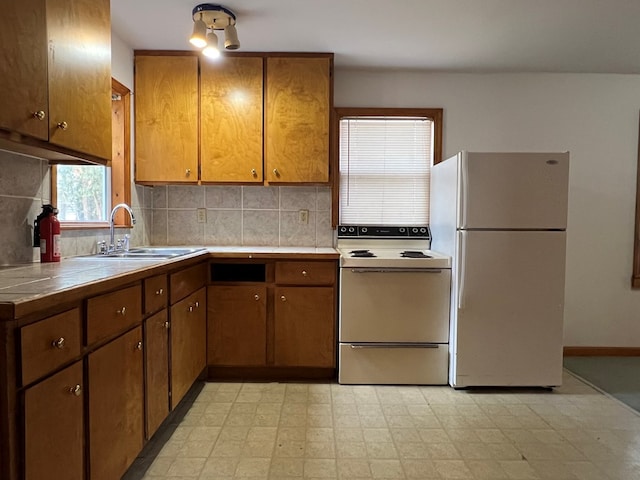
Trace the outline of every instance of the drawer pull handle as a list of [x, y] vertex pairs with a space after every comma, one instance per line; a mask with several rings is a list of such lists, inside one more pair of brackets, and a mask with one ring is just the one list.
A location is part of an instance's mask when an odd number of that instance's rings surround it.
[[170, 327], [170, 323], [169, 321], [165, 321], [164, 323], [164, 327], [167, 329], [171, 328]]
[[78, 384], [74, 387], [71, 387], [68, 392], [76, 396], [80, 396], [82, 392], [82, 388], [80, 384]]
[[39, 120], [44, 120], [44, 119], [46, 115], [44, 111], [42, 110], [40, 110], [36, 112], [33, 112], [33, 117]]
[[144, 342], [141, 341], [137, 342], [135, 349], [136, 348], [138, 350], [142, 350], [143, 348], [143, 343]]
[[159, 296], [163, 295], [164, 291], [161, 287], [160, 289], [155, 292], [156, 295]]
[[276, 177], [280, 177], [280, 173], [277, 168], [275, 168], [273, 169], [273, 173]]
[[307, 271], [305, 270], [304, 270], [301, 272], [304, 277], [307, 277], [308, 275]]
[[126, 314], [126, 308], [124, 305], [119, 311], [118, 309], [116, 313], [120, 315], [125, 316]]
[[256, 169], [251, 169], [251, 174], [253, 177], [257, 177], [257, 173]]
[[59, 349], [63, 349], [65, 345], [65, 338], [63, 337], [61, 337], [56, 340], [52, 341], [52, 346], [55, 348]]
[[189, 312], [193, 312], [194, 308], [199, 308], [199, 301], [197, 301], [193, 304], [188, 307]]
[[260, 297], [257, 293], [256, 295], [255, 293], [254, 298], [256, 301], [260, 300]]
[[67, 130], [68, 128], [68, 123], [66, 121], [62, 121], [62, 122], [57, 123], [57, 128], [61, 129], [62, 130]]
[[287, 299], [286, 298], [283, 294], [280, 298], [282, 302], [286, 302]]

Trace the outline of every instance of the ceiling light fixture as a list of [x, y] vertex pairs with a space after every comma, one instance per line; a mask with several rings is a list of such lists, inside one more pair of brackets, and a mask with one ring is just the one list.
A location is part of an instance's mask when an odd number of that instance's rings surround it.
[[193, 9], [192, 14], [194, 23], [193, 32], [189, 40], [191, 44], [199, 48], [203, 48], [202, 53], [211, 58], [215, 58], [221, 55], [218, 47], [218, 38], [214, 30], [223, 30], [225, 35], [224, 48], [227, 50], [237, 50], [240, 46], [236, 29], [236, 15], [230, 10], [223, 6], [215, 4], [200, 4]]

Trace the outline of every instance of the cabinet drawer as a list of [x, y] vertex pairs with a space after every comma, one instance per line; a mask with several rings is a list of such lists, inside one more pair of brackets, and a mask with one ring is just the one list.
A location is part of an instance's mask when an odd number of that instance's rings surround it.
[[81, 321], [79, 309], [75, 308], [66, 312], [48, 318], [39, 322], [21, 328], [22, 383], [25, 385], [50, 372], [66, 362], [81, 354]]
[[141, 284], [133, 286], [88, 299], [87, 304], [87, 345], [97, 342], [140, 322], [142, 317], [142, 293]]
[[207, 263], [202, 263], [197, 265], [184, 269], [174, 273], [170, 274], [170, 301], [171, 305], [182, 299], [188, 295], [201, 288], [207, 283]]
[[292, 261], [290, 262], [277, 262], [275, 272], [275, 280], [277, 284], [314, 285], [330, 285], [335, 283], [336, 275], [336, 263], [327, 261], [322, 262], [312, 261]]
[[145, 315], [161, 310], [167, 306], [167, 299], [168, 295], [167, 290], [167, 275], [159, 275], [145, 279], [143, 283], [144, 287], [144, 311]]

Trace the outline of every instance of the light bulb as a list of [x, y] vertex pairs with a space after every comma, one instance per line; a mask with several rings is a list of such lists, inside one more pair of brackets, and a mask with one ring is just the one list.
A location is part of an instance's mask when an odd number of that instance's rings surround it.
[[207, 34], [206, 39], [207, 39], [206, 43], [206, 47], [202, 50], [202, 54], [210, 58], [217, 58], [221, 55], [218, 46], [218, 40], [217, 36], [213, 30]]
[[197, 19], [199, 20], [194, 21], [194, 25], [193, 32], [189, 40], [191, 44], [198, 48], [204, 48], [207, 44], [206, 35], [207, 27], [205, 23], [202, 19]]

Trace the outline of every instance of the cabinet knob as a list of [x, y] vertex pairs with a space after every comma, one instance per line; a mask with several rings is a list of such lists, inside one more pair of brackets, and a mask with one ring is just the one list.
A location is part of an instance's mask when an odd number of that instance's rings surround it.
[[277, 168], [275, 168], [273, 169], [273, 173], [276, 177], [280, 177], [280, 173]]
[[57, 123], [57, 127], [62, 130], [67, 130], [68, 128], [68, 123], [66, 121], [62, 121], [62, 122]]
[[185, 176], [188, 177], [191, 175], [191, 169], [186, 169], [185, 172]]
[[168, 330], [170, 327], [170, 323], [169, 321], [165, 321], [164, 323], [164, 327]]
[[257, 293], [256, 295], [255, 293], [254, 298], [256, 301], [260, 300], [260, 297]]
[[42, 110], [40, 110], [36, 112], [33, 112], [33, 117], [39, 120], [44, 120], [46, 116], [45, 112]]
[[116, 313], [119, 315], [125, 316], [126, 314], [126, 308], [124, 305], [119, 311], [118, 309]]
[[188, 310], [190, 311], [188, 312], [192, 312], [195, 308], [199, 308], [199, 303], [197, 300], [195, 303], [190, 305]]
[[65, 338], [63, 337], [61, 337], [56, 340], [52, 341], [52, 346], [55, 348], [59, 349], [63, 349], [65, 345]]
[[82, 388], [80, 384], [75, 385], [77, 386], [71, 387], [68, 392], [76, 396], [80, 396], [82, 392]]
[[251, 173], [253, 177], [257, 177], [257, 173], [256, 169], [251, 169]]
[[164, 295], [163, 294], [164, 292], [162, 288], [161, 288], [154, 293], [158, 296]]
[[286, 302], [287, 299], [286, 298], [283, 294], [280, 298], [282, 302]]
[[302, 276], [307, 277], [308, 275], [307, 271], [305, 270], [304, 270], [300, 273], [302, 273]]
[[135, 349], [136, 348], [138, 350], [142, 350], [143, 348], [143, 343], [144, 342], [141, 341], [137, 342]]

